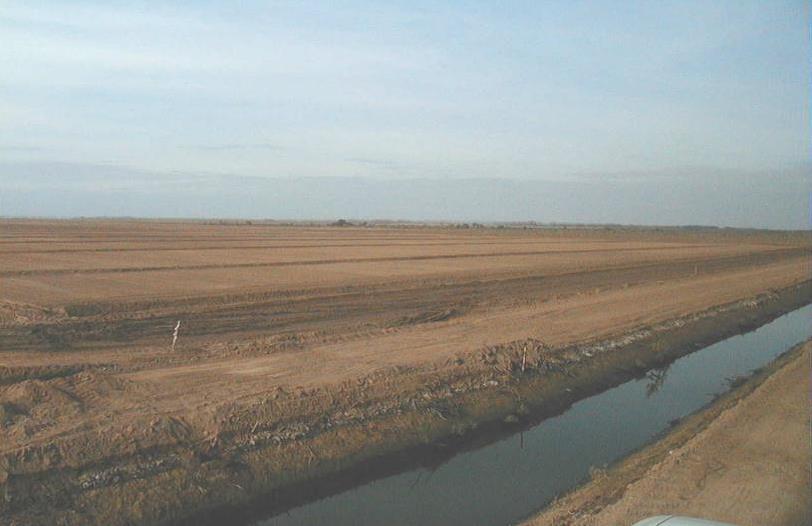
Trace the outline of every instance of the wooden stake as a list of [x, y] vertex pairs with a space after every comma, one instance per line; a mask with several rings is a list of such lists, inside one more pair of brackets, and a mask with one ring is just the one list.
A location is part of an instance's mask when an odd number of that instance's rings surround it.
[[173, 338], [171, 347], [171, 351], [174, 352], [176, 344], [178, 338], [179, 330], [181, 324], [181, 320], [178, 320], [173, 333]]

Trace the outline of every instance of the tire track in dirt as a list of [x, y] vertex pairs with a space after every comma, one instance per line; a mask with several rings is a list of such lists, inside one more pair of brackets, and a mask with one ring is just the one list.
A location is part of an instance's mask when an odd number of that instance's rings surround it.
[[[382, 329], [459, 318], [474, 310], [490, 309], [517, 303], [546, 301], [559, 296], [685, 277], [701, 262], [703, 276], [755, 266], [767, 265], [784, 259], [780, 254], [765, 253], [710, 260], [659, 263], [549, 275], [540, 275], [435, 284], [428, 295], [426, 285], [378, 289], [364, 288], [336, 293], [327, 293], [317, 290], [302, 298], [274, 298], [212, 306], [213, 297], [201, 299], [198, 305], [183, 303], [167, 311], [155, 312], [162, 304], [153, 302], [140, 318], [133, 309], [123, 306], [124, 318], [113, 319], [105, 315], [46, 323], [0, 329], [0, 349], [68, 349], [73, 345], [87, 345], [96, 342], [132, 343], [164, 338], [178, 319], [183, 319], [184, 338], [196, 337], [208, 340], [271, 332], [275, 334], [320, 331], [336, 335], [351, 334], [359, 330]], [[83, 308], [92, 312], [95, 308], [90, 305]]]
[[[451, 242], [430, 240], [425, 242], [407, 243], [346, 243], [332, 244], [328, 243], [312, 244], [282, 245], [200, 245], [189, 247], [166, 246], [156, 247], [84, 248], [32, 249], [4, 250], [4, 254], [73, 253], [98, 253], [175, 251], [180, 252], [191, 251], [214, 250], [282, 250], [287, 249], [379, 247], [418, 247], [477, 246], [530, 245], [534, 244], [545, 245], [566, 244], [566, 241], [546, 240], [537, 240], [469, 241]], [[679, 245], [688, 248], [711, 247], [715, 244], [705, 244]], [[175, 243], [194, 243], [186, 239], [175, 240]], [[61, 244], [69, 244], [69, 241], [60, 241]], [[613, 241], [606, 241], [604, 243], [612, 243]], [[615, 244], [623, 241], [614, 241]]]
[[[412, 256], [375, 257], [267, 262], [224, 264], [179, 265], [171, 266], [129, 267], [84, 269], [47, 269], [0, 271], [0, 277], [14, 277], [47, 276], [71, 274], [109, 274], [143, 272], [192, 270], [266, 268], [297, 266], [315, 266], [354, 263], [396, 262], [415, 261], [426, 261], [506, 257], [513, 256], [566, 255], [594, 253], [626, 253], [673, 250], [678, 251], [687, 248], [683, 246], [673, 247], [643, 247], [608, 249], [591, 249], [564, 251], [511, 251], [477, 254], [455, 254]], [[788, 248], [771, 250], [786, 256], [809, 251], [807, 249]]]

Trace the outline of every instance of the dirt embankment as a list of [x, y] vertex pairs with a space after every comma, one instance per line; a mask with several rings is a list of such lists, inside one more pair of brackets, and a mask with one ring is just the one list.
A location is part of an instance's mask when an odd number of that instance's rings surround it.
[[810, 433], [809, 398], [812, 349], [811, 341], [792, 351], [708, 408], [688, 418], [661, 440], [626, 459], [607, 471], [597, 473], [591, 482], [560, 499], [542, 513], [526, 522], [523, 526], [596, 526], [629, 525], [648, 516], [663, 515], [680, 515], [705, 518], [746, 526], [798, 526], [812, 523], [812, 470], [812, 437]]
[[[36, 443], [3, 456], [3, 515], [18, 524], [108, 524], [201, 521], [250, 511], [251, 495], [263, 495], [264, 511], [283, 508], [324, 480], [337, 488], [352, 477], [353, 466], [422, 445], [463, 441], [477, 429], [499, 428], [504, 417], [539, 418], [561, 410], [576, 400], [667, 362], [701, 345], [761, 323], [809, 301], [812, 291], [809, 283], [644, 327], [615, 338], [553, 348], [531, 338], [482, 349], [475, 355], [459, 356], [442, 368], [398, 368], [362, 377], [334, 388], [289, 391], [281, 388], [264, 397], [222, 407], [208, 427], [166, 414], [143, 423], [136, 421], [118, 434], [88, 440], [87, 432], [61, 442]], [[127, 393], [131, 381], [83, 372], [52, 380], [16, 382], [2, 392], [10, 419], [28, 414], [43, 419], [58, 417], [48, 411], [70, 412], [82, 428], [80, 399]]]

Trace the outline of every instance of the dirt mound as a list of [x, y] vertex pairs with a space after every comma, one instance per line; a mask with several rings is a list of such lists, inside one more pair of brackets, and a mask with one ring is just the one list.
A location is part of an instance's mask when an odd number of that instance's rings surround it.
[[102, 406], [110, 398], [122, 393], [127, 387], [129, 381], [111, 376], [90, 371], [83, 371], [73, 375], [45, 380], [26, 380], [11, 385], [0, 391], [0, 401], [7, 409], [17, 414], [26, 416], [30, 425], [46, 427], [55, 423], [77, 416], [90, 407]]
[[0, 401], [10, 404], [27, 414], [48, 408], [58, 411], [75, 408], [81, 405], [80, 400], [70, 393], [54, 385], [52, 381], [32, 380], [27, 380], [8, 387], [0, 396]]

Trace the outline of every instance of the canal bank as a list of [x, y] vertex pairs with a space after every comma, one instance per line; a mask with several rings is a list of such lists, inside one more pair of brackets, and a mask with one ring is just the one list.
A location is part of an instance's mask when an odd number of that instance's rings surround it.
[[[297, 524], [323, 521], [335, 524], [371, 524], [382, 521], [395, 524], [486, 524], [514, 522], [540, 508], [550, 499], [583, 481], [591, 467], [613, 462], [614, 457], [593, 459], [575, 469], [570, 469], [551, 486], [540, 493], [537, 482], [491, 484], [494, 464], [485, 464], [482, 470], [461, 469], [457, 480], [471, 482], [445, 484], [443, 473], [454, 471], [455, 459], [507, 439], [517, 442], [511, 449], [522, 450], [530, 440], [528, 429], [569, 409], [576, 402], [634, 379], [650, 384], [649, 371], [663, 369], [676, 359], [728, 337], [749, 331], [809, 302], [809, 284], [723, 306], [623, 336], [613, 341], [596, 342], [578, 347], [582, 360], [561, 371], [497, 376], [495, 380], [485, 380], [493, 387], [457, 395], [449, 405], [435, 404], [429, 408], [379, 420], [349, 438], [353, 447], [367, 444], [372, 447], [355, 456], [354, 463], [334, 476], [327, 476], [252, 500], [249, 505], [217, 510], [204, 517], [209, 525], [238, 520], [244, 523]], [[313, 440], [306, 456], [323, 467], [330, 444]], [[364, 458], [371, 451], [383, 451], [414, 442], [424, 443], [398, 453]], [[616, 455], [621, 457], [652, 439], [647, 434], [623, 446]], [[515, 481], [518, 472], [507, 459], [495, 465], [507, 470], [509, 479]], [[689, 412], [706, 404], [715, 393], [703, 393]], [[783, 342], [773, 349], [773, 357], [804, 337], [798, 335], [798, 340]], [[445, 504], [451, 497], [456, 504], [456, 514]], [[487, 499], [474, 490], [485, 486]], [[499, 517], [488, 516], [485, 510], [497, 510]], [[564, 473], [561, 469], [548, 468], [551, 473]], [[501, 502], [494, 503], [492, 496], [501, 496]], [[515, 466], [527, 464], [521, 459]]]
[[522, 526], [594, 526], [632, 524], [647, 516], [671, 514], [699, 517], [747, 526], [754, 525], [792, 526], [812, 523], [812, 504], [810, 468], [812, 461], [812, 438], [810, 434], [809, 397], [812, 350], [812, 342], [808, 341], [778, 358], [705, 409], [683, 420], [666, 436], [608, 469], [597, 472], [590, 482], [559, 499], [547, 509], [526, 522]]
[[[63, 524], [249, 524], [257, 521], [295, 518], [301, 510], [315, 510], [327, 503], [379, 487], [379, 497], [360, 501], [397, 505], [384, 513], [383, 523], [433, 523], [401, 511], [411, 509], [433, 514], [435, 523], [446, 523], [429, 499], [405, 500], [421, 487], [424, 495], [434, 493], [430, 485], [442, 481], [441, 474], [459, 458], [505, 440], [515, 440], [521, 451], [529, 429], [570, 409], [575, 403], [634, 379], [648, 383], [648, 371], [665, 368], [676, 359], [727, 337], [749, 331], [809, 303], [810, 283], [805, 283], [684, 315], [605, 338], [554, 348], [529, 339], [464, 354], [461, 360], [439, 370], [397, 370], [360, 380], [341, 391], [301, 395], [295, 392], [272, 397], [258, 409], [273, 411], [293, 403], [292, 419], [280, 428], [268, 428], [260, 413], [246, 412], [243, 420], [230, 421], [231, 428], [244, 431], [218, 434], [215, 441], [182, 443], [120, 460], [117, 464], [75, 469], [55, 469], [29, 477], [9, 466], [3, 489], [7, 498], [0, 505], [0, 514], [21, 524], [52, 524], [53, 508], [68, 511], [60, 515]], [[490, 474], [473, 479], [491, 494], [514, 500], [490, 508], [503, 512], [502, 523], [520, 520], [544, 505], [546, 497], [538, 492], [521, 494], [514, 489], [533, 490], [533, 484], [513, 485], [500, 483]], [[379, 515], [366, 507], [340, 504], [314, 522], [365, 524], [380, 523]], [[470, 503], [487, 502], [472, 491], [458, 491], [460, 520], [471, 518], [461, 512], [480, 510]], [[413, 477], [393, 491], [386, 489], [390, 479], [417, 469], [423, 471], [416, 484]], [[573, 485], [586, 476], [573, 469], [568, 476]], [[556, 495], [569, 488], [563, 486], [544, 490]], [[593, 458], [583, 470], [608, 461]], [[361, 512], [366, 519], [339, 514], [349, 511]], [[490, 491], [489, 480], [508, 490]], [[493, 464], [502, 468], [514, 466], [507, 460]]]
[[[557, 414], [527, 426], [516, 424], [507, 436], [492, 438], [490, 442], [477, 444], [437, 463], [381, 478], [257, 523], [262, 526], [281, 526], [323, 523], [336, 524], [512, 524], [589, 477], [599, 476], [605, 467], [655, 439], [683, 418], [702, 408], [753, 371], [767, 365], [784, 351], [808, 337], [812, 307], [808, 306], [777, 318], [754, 331], [729, 338], [646, 370], [643, 374], [566, 407]], [[525, 392], [517, 385], [516, 396], [532, 404], [534, 392]]]

